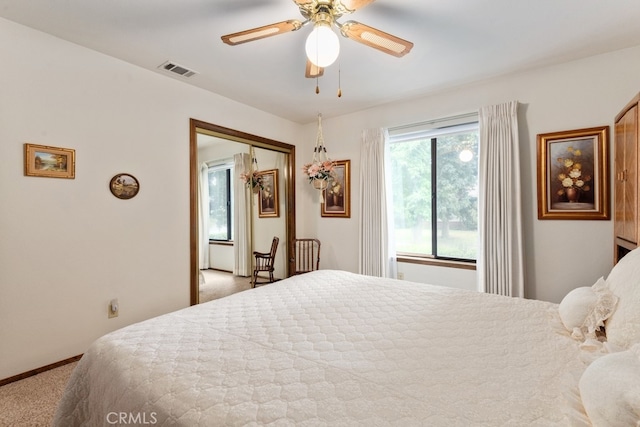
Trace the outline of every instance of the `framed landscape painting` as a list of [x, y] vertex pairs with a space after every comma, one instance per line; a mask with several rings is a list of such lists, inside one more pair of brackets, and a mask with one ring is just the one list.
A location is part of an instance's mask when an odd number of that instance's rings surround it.
[[610, 220], [610, 200], [608, 176], [609, 170], [608, 146], [609, 126], [591, 128], [542, 134], [537, 135], [538, 219], [597, 220]]
[[109, 187], [112, 194], [116, 197], [120, 199], [130, 199], [136, 196], [140, 189], [139, 181], [133, 175], [125, 173], [119, 173], [114, 176], [110, 181]]
[[60, 178], [75, 179], [75, 150], [71, 149], [46, 146], [26, 143], [24, 146], [24, 172], [26, 176], [30, 176]]

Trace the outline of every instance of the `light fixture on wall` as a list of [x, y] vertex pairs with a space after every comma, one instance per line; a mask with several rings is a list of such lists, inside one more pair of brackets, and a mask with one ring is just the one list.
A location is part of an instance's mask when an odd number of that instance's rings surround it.
[[322, 130], [322, 116], [319, 112], [318, 117], [318, 128], [312, 161], [303, 166], [303, 171], [314, 188], [320, 191], [320, 202], [323, 203], [322, 191], [327, 188], [329, 179], [333, 178], [335, 175], [335, 164], [328, 156], [324, 141]]
[[338, 57], [340, 50], [340, 45], [338, 36], [333, 30], [334, 19], [329, 5], [319, 5], [317, 13], [313, 16], [314, 26], [306, 41], [305, 48], [306, 54], [309, 61], [318, 67], [327, 67], [334, 63]]

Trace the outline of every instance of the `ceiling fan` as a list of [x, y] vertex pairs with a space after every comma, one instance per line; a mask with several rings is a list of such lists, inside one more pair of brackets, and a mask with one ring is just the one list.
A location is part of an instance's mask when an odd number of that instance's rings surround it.
[[343, 36], [396, 57], [401, 57], [407, 54], [413, 48], [413, 43], [364, 24], [352, 20], [342, 23], [337, 22], [338, 18], [352, 13], [376, 0], [292, 0], [299, 7], [301, 15], [306, 19], [302, 21], [293, 19], [222, 36], [222, 41], [229, 45], [236, 45], [284, 33], [298, 30], [308, 24], [313, 23], [314, 27], [306, 42], [307, 63], [305, 73], [305, 77], [314, 78], [322, 75], [325, 67], [334, 62], [339, 53], [339, 40], [332, 28], [335, 26]]

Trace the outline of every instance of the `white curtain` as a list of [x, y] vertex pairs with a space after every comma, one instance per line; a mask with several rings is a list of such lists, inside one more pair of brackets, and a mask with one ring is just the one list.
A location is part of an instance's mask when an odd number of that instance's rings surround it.
[[396, 272], [395, 248], [389, 232], [392, 219], [390, 211], [387, 207], [390, 194], [387, 190], [389, 178], [385, 166], [385, 149], [388, 137], [385, 128], [363, 130], [362, 138], [360, 170], [360, 196], [359, 263], [359, 273], [367, 275], [396, 278]]
[[198, 189], [198, 197], [197, 201], [198, 211], [198, 230], [199, 234], [198, 238], [199, 246], [199, 269], [207, 269], [210, 267], [209, 254], [209, 220], [210, 216], [209, 207], [209, 196], [208, 171], [209, 167], [206, 163], [202, 163], [199, 170]]
[[234, 205], [233, 209], [234, 221], [234, 275], [243, 276], [249, 276], [251, 273], [250, 244], [251, 228], [251, 220], [249, 200], [250, 194], [250, 190], [240, 178], [240, 173], [251, 171], [250, 156], [246, 153], [238, 153], [234, 155], [234, 174], [233, 178], [234, 198]]
[[480, 144], [479, 151], [480, 164], [479, 221], [480, 244], [478, 262], [478, 274], [480, 291], [509, 296], [524, 297], [524, 283], [520, 183], [519, 148], [517, 114], [517, 100], [503, 104], [484, 107], [479, 111]]

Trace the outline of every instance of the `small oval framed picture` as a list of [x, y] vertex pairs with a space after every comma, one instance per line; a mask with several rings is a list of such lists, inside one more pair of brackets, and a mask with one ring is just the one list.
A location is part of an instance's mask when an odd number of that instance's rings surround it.
[[130, 199], [134, 197], [138, 194], [139, 190], [139, 183], [137, 179], [132, 175], [124, 173], [119, 173], [112, 178], [109, 185], [110, 190], [112, 194], [116, 197], [120, 199]]

